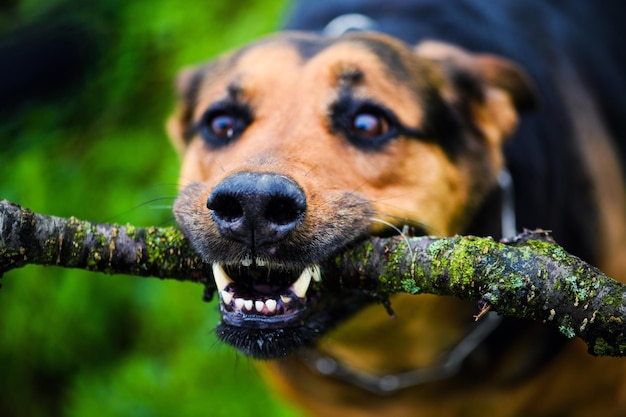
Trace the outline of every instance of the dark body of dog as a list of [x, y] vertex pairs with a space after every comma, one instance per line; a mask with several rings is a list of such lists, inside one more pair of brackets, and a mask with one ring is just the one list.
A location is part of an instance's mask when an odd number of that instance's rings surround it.
[[[579, 341], [569, 340], [550, 327], [521, 320], [506, 319], [474, 346], [453, 372], [446, 371], [445, 358], [470, 339], [476, 306], [441, 297], [399, 295], [390, 301], [397, 318], [393, 319], [366, 294], [337, 287], [338, 277], [324, 276], [319, 267], [331, 256], [371, 234], [389, 233], [383, 224], [408, 225], [415, 233], [501, 235], [502, 191], [495, 178], [505, 166], [514, 179], [516, 227], [551, 229], [557, 242], [616, 278], [626, 282], [626, 203], [622, 169], [626, 129], [626, 49], [621, 46], [626, 6], [619, 1], [426, 0], [422, 1], [310, 1], [297, 5], [288, 28], [320, 32], [335, 18], [346, 13], [365, 13], [372, 28], [399, 38], [407, 44], [382, 35], [355, 32], [332, 38], [292, 32], [260, 41], [211, 63], [184, 72], [180, 77], [181, 104], [168, 127], [184, 158], [181, 179], [186, 185], [174, 206], [178, 223], [202, 255], [213, 261], [223, 320], [217, 331], [222, 339], [255, 358], [283, 358], [265, 364], [270, 380], [315, 415], [342, 416], [626, 416], [626, 361], [591, 357]], [[383, 394], [387, 376], [420, 375], [420, 369], [431, 376]]]

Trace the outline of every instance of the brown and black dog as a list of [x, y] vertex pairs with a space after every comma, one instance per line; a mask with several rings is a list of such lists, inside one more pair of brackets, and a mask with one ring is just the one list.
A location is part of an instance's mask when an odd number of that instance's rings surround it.
[[[179, 77], [180, 105], [167, 126], [183, 158], [182, 189], [173, 209], [180, 226], [202, 256], [212, 261], [222, 319], [217, 336], [251, 357], [275, 360], [264, 363], [269, 380], [310, 413], [322, 416], [626, 416], [626, 360], [591, 357], [582, 344], [542, 324], [510, 319], [473, 324], [476, 306], [446, 297], [399, 295], [390, 300], [395, 319], [368, 294], [334, 285], [341, 277], [324, 275], [324, 261], [369, 236], [400, 232], [445, 236], [460, 233], [501, 236], [501, 215], [510, 204], [518, 227], [551, 229], [557, 241], [617, 279], [626, 280], [626, 200], [622, 168], [624, 144], [612, 139], [625, 132], [626, 58], [612, 31], [626, 10], [619, 1], [475, 0], [362, 2], [356, 10], [350, 2], [320, 1], [302, 2], [293, 14], [291, 26], [314, 31], [348, 10], [370, 15], [348, 16], [396, 37], [358, 30], [338, 35], [288, 32], [264, 39], [207, 64], [184, 71]], [[513, 187], [497, 182], [504, 167], [511, 173]]]

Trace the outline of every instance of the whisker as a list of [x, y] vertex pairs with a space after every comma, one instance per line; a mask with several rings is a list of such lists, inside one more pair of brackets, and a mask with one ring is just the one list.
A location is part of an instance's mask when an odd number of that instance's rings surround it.
[[311, 167], [304, 175], [304, 177], [308, 177], [313, 171], [316, 167], [317, 169], [317, 165], [315, 165]]
[[370, 220], [374, 222], [380, 223], [385, 225], [396, 231], [398, 234], [399, 235], [403, 235], [403, 231], [392, 223], [386, 221], [378, 218], [371, 217]]
[[391, 219], [398, 220], [396, 223], [402, 223], [404, 229], [409, 229], [403, 233], [407, 235], [411, 235], [410, 230], [411, 227], [419, 228], [423, 231], [425, 235], [441, 235], [441, 233], [431, 226], [425, 223], [412, 219], [406, 217], [398, 216], [387, 213], [380, 211], [375, 211], [374, 215], [387, 217]]
[[214, 160], [215, 162], [219, 167], [224, 174], [226, 171], [223, 165], [219, 160], [220, 159], [216, 159]]
[[155, 210], [159, 210], [172, 209], [172, 205], [171, 204], [169, 205], [153, 205], [149, 207], [150, 209]]
[[165, 197], [160, 197], [149, 200], [131, 207], [126, 210], [117, 213], [103, 220], [105, 222], [112, 222], [116, 219], [126, 215], [146, 206], [150, 206], [149, 208], [152, 210], [172, 210], [172, 204], [153, 205], [153, 203], [162, 201], [167, 200], [173, 202], [176, 197], [174, 196], [167, 196]]
[[371, 221], [380, 223], [385, 225], [389, 227], [398, 232], [399, 236], [401, 236], [407, 246], [410, 259], [414, 259], [414, 255], [413, 250], [410, 244], [408, 237], [403, 231], [393, 224], [384, 220], [373, 217], [370, 218]]
[[175, 217], [172, 215], [165, 219], [161, 222], [157, 224], [157, 227], [162, 227], [172, 222], [176, 225], [177, 225]]

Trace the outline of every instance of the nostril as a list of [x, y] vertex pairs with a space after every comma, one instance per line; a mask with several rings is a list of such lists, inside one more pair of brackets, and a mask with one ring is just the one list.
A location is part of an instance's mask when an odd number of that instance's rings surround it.
[[302, 205], [298, 203], [297, 199], [286, 197], [275, 197], [268, 202], [265, 211], [264, 216], [267, 221], [273, 224], [284, 226], [296, 222], [302, 215], [305, 209]]
[[277, 242], [283, 239], [298, 227], [303, 222], [307, 208], [305, 194], [296, 182], [285, 176], [269, 173], [240, 172], [227, 177], [214, 187], [207, 200], [207, 207], [211, 212], [210, 214], [220, 234], [225, 238], [243, 243], [251, 247]]
[[207, 208], [212, 211], [216, 217], [223, 221], [231, 223], [236, 222], [244, 216], [244, 211], [242, 205], [236, 197], [232, 195], [218, 193], [220, 194], [212, 194], [207, 201]]

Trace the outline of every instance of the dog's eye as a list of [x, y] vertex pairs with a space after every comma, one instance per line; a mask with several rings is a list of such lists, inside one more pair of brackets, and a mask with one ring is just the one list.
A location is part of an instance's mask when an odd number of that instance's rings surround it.
[[210, 124], [207, 127], [212, 135], [218, 138], [227, 139], [231, 139], [234, 133], [235, 122], [235, 118], [229, 115], [217, 115], [207, 122]]
[[418, 131], [404, 127], [393, 111], [384, 105], [371, 100], [357, 100], [349, 94], [342, 94], [339, 98], [330, 108], [330, 119], [332, 131], [341, 134], [356, 147], [365, 150], [377, 150], [382, 148], [392, 140], [401, 135], [414, 136]]
[[398, 133], [398, 124], [393, 114], [384, 107], [369, 103], [365, 103], [360, 106], [353, 112], [344, 128], [344, 130], [351, 141], [357, 145], [365, 148], [378, 147], [383, 145]]
[[202, 117], [199, 124], [199, 131], [201, 135], [208, 144], [215, 147], [224, 146], [240, 136], [243, 131], [248, 127], [252, 120], [251, 114], [248, 108], [239, 106], [223, 106], [219, 105], [209, 109]]
[[362, 139], [374, 139], [386, 134], [389, 129], [389, 123], [387, 119], [381, 115], [370, 112], [362, 112], [353, 117], [351, 125], [351, 134]]

